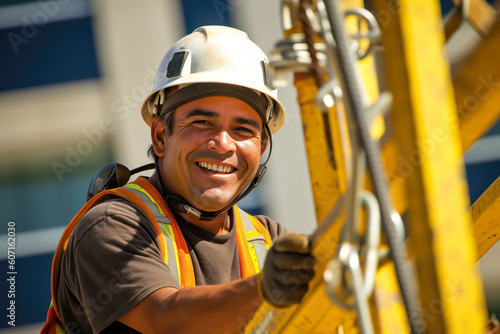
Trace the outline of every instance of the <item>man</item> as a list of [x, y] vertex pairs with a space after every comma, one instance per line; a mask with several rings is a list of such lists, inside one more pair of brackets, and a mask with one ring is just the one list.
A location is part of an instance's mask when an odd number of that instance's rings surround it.
[[149, 153], [155, 158], [156, 171], [148, 180], [141, 178], [125, 187], [97, 194], [76, 217], [63, 237], [64, 251], [56, 252], [53, 268], [53, 309], [67, 332], [90, 333], [231, 333], [240, 331], [264, 300], [276, 307], [284, 307], [300, 302], [313, 275], [313, 262], [307, 237], [288, 232], [279, 224], [263, 216], [251, 217], [234, 205], [257, 185], [265, 172], [265, 163], [260, 164], [261, 156], [272, 142], [271, 136], [283, 125], [284, 112], [270, 78], [265, 55], [243, 32], [228, 27], [208, 26], [199, 28], [176, 43], [167, 53], [160, 64], [153, 91], [142, 106], [142, 116], [151, 128], [152, 146]]

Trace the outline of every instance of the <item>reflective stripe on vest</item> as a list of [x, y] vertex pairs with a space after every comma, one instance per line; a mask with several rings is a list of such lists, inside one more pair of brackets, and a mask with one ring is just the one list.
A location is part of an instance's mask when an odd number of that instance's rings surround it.
[[162, 233], [165, 237], [166, 249], [167, 254], [164, 260], [169, 267], [171, 272], [179, 283], [181, 282], [180, 277], [181, 277], [178, 254], [175, 238], [170, 220], [163, 211], [160, 206], [146, 190], [136, 183], [130, 183], [124, 186], [124, 187], [134, 192], [147, 206], [161, 227]]
[[241, 209], [239, 207], [235, 206], [239, 210], [235, 210], [235, 216], [237, 215], [236, 211], [238, 211], [239, 217], [235, 217], [235, 220], [239, 218], [242, 219], [249, 248], [255, 268], [258, 268], [258, 273], [262, 269], [264, 265], [264, 261], [268, 250], [271, 245], [271, 241], [270, 240], [266, 243], [264, 236], [257, 230], [252, 222], [251, 218], [257, 220], [257, 223], [261, 225], [260, 221], [249, 215]]

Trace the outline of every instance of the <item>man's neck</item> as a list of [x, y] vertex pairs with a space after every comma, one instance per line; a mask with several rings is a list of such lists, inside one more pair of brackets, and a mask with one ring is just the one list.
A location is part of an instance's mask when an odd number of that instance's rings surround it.
[[178, 214], [190, 223], [198, 227], [199, 228], [214, 234], [216, 235], [229, 233], [231, 226], [231, 215], [227, 212], [222, 213], [216, 217], [212, 220], [208, 221], [204, 220], [201, 220], [195, 216], [189, 213], [182, 213], [178, 212]]
[[[229, 232], [231, 227], [231, 215], [227, 214], [229, 210], [220, 214], [212, 220], [208, 221], [202, 220], [190, 213], [176, 212], [187, 221], [201, 229], [202, 229], [217, 235], [221, 234], [225, 234]], [[158, 185], [159, 180], [158, 176], [155, 172], [149, 179], [149, 182], [158, 189]]]

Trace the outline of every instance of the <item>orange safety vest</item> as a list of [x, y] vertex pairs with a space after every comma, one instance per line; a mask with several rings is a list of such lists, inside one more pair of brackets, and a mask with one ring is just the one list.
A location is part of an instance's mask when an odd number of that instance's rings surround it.
[[[156, 188], [143, 177], [139, 177], [134, 181], [120, 188], [109, 189], [99, 193], [89, 200], [75, 216], [64, 231], [62, 235], [54, 255], [51, 274], [51, 288], [52, 300], [47, 315], [47, 320], [40, 333], [65, 333], [61, 318], [56, 303], [56, 296], [59, 279], [59, 273], [62, 256], [67, 246], [70, 237], [74, 229], [83, 216], [93, 207], [111, 198], [116, 197], [122, 198], [134, 205], [143, 213], [153, 227], [160, 242], [160, 250], [162, 257], [182, 287], [196, 286], [192, 262], [187, 245], [178, 225], [170, 209]], [[259, 220], [243, 211], [235, 205], [233, 209], [241, 276], [243, 278], [259, 273], [263, 266], [266, 253], [271, 245], [272, 241], [269, 233]]]

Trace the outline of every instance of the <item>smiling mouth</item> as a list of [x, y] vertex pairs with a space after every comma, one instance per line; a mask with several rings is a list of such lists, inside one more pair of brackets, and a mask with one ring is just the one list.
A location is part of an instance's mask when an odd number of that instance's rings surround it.
[[228, 174], [232, 172], [233, 172], [234, 168], [230, 166], [224, 166], [210, 163], [204, 162], [198, 162], [197, 165], [206, 170], [210, 170], [211, 171], [224, 173]]

